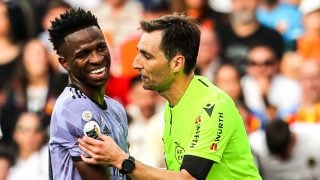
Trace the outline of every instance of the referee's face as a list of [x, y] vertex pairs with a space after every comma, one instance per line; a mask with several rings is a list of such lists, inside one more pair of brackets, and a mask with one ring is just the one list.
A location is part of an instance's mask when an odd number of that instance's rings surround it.
[[85, 88], [94, 89], [104, 87], [105, 84], [109, 76], [110, 62], [110, 54], [106, 43], [103, 35], [100, 29], [95, 26], [90, 26], [92, 27], [85, 28], [75, 32], [65, 37], [65, 41], [62, 47], [62, 52], [64, 56], [60, 61], [60, 62], [69, 73], [70, 78], [72, 83], [79, 88]]
[[169, 89], [174, 79], [174, 72], [171, 66], [171, 61], [168, 60], [163, 52], [160, 48], [160, 45], [162, 37], [162, 31], [156, 31], [148, 33], [145, 32], [142, 36], [139, 42], [137, 47], [138, 53], [134, 60], [133, 64], [133, 68], [139, 71], [143, 85], [144, 89], [152, 90], [160, 92], [167, 91], [165, 90]]

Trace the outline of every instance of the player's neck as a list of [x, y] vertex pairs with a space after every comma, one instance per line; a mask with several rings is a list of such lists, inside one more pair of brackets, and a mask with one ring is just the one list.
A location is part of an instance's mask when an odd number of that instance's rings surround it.
[[105, 105], [104, 98], [105, 92], [104, 88], [101, 88], [100, 91], [95, 91], [92, 97], [88, 97], [91, 99], [101, 106], [104, 106]]

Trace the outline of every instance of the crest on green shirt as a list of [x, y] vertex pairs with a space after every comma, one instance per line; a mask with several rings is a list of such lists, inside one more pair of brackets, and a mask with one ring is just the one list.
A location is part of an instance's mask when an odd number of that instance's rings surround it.
[[175, 151], [175, 157], [177, 161], [181, 164], [182, 164], [182, 162], [184, 155], [185, 151], [183, 147], [182, 148], [178, 142], [175, 142], [176, 146]]

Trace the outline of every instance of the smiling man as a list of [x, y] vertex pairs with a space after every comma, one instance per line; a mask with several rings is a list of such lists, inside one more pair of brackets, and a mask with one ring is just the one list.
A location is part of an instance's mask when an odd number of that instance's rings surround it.
[[109, 77], [110, 63], [110, 53], [95, 16], [81, 9], [72, 9], [63, 14], [52, 22], [52, 26], [49, 30], [50, 35], [50, 39], [59, 57], [59, 63], [69, 72], [69, 84], [64, 90], [57, 100], [54, 109], [51, 120], [49, 150], [50, 152], [51, 178], [56, 180], [100, 179], [114, 179], [126, 179], [125, 175], [121, 174], [117, 168], [97, 165], [89, 165], [83, 162], [80, 157], [81, 152], [76, 139], [85, 135], [97, 138], [98, 134], [104, 134], [112, 137], [122, 150], [128, 152], [127, 141], [127, 119], [124, 109], [119, 103], [105, 95], [104, 86]]

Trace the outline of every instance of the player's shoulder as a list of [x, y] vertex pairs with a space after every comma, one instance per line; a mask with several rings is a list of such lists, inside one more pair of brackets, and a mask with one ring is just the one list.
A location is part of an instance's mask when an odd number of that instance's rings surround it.
[[116, 108], [123, 108], [123, 105], [118, 101], [117, 100], [110, 97], [106, 95], [105, 94], [104, 98], [107, 104], [112, 106]]
[[107, 104], [107, 108], [111, 110], [112, 111], [113, 111], [120, 112], [118, 111], [124, 112], [125, 110], [124, 106], [118, 101], [117, 100], [110, 97], [106, 95], [105, 96], [105, 101]]
[[60, 108], [66, 108], [64, 107], [80, 109], [85, 108], [90, 106], [90, 102], [91, 100], [82, 92], [78, 89], [74, 87], [70, 86], [67, 86], [60, 95], [57, 100], [55, 106], [55, 108], [59, 109]]

